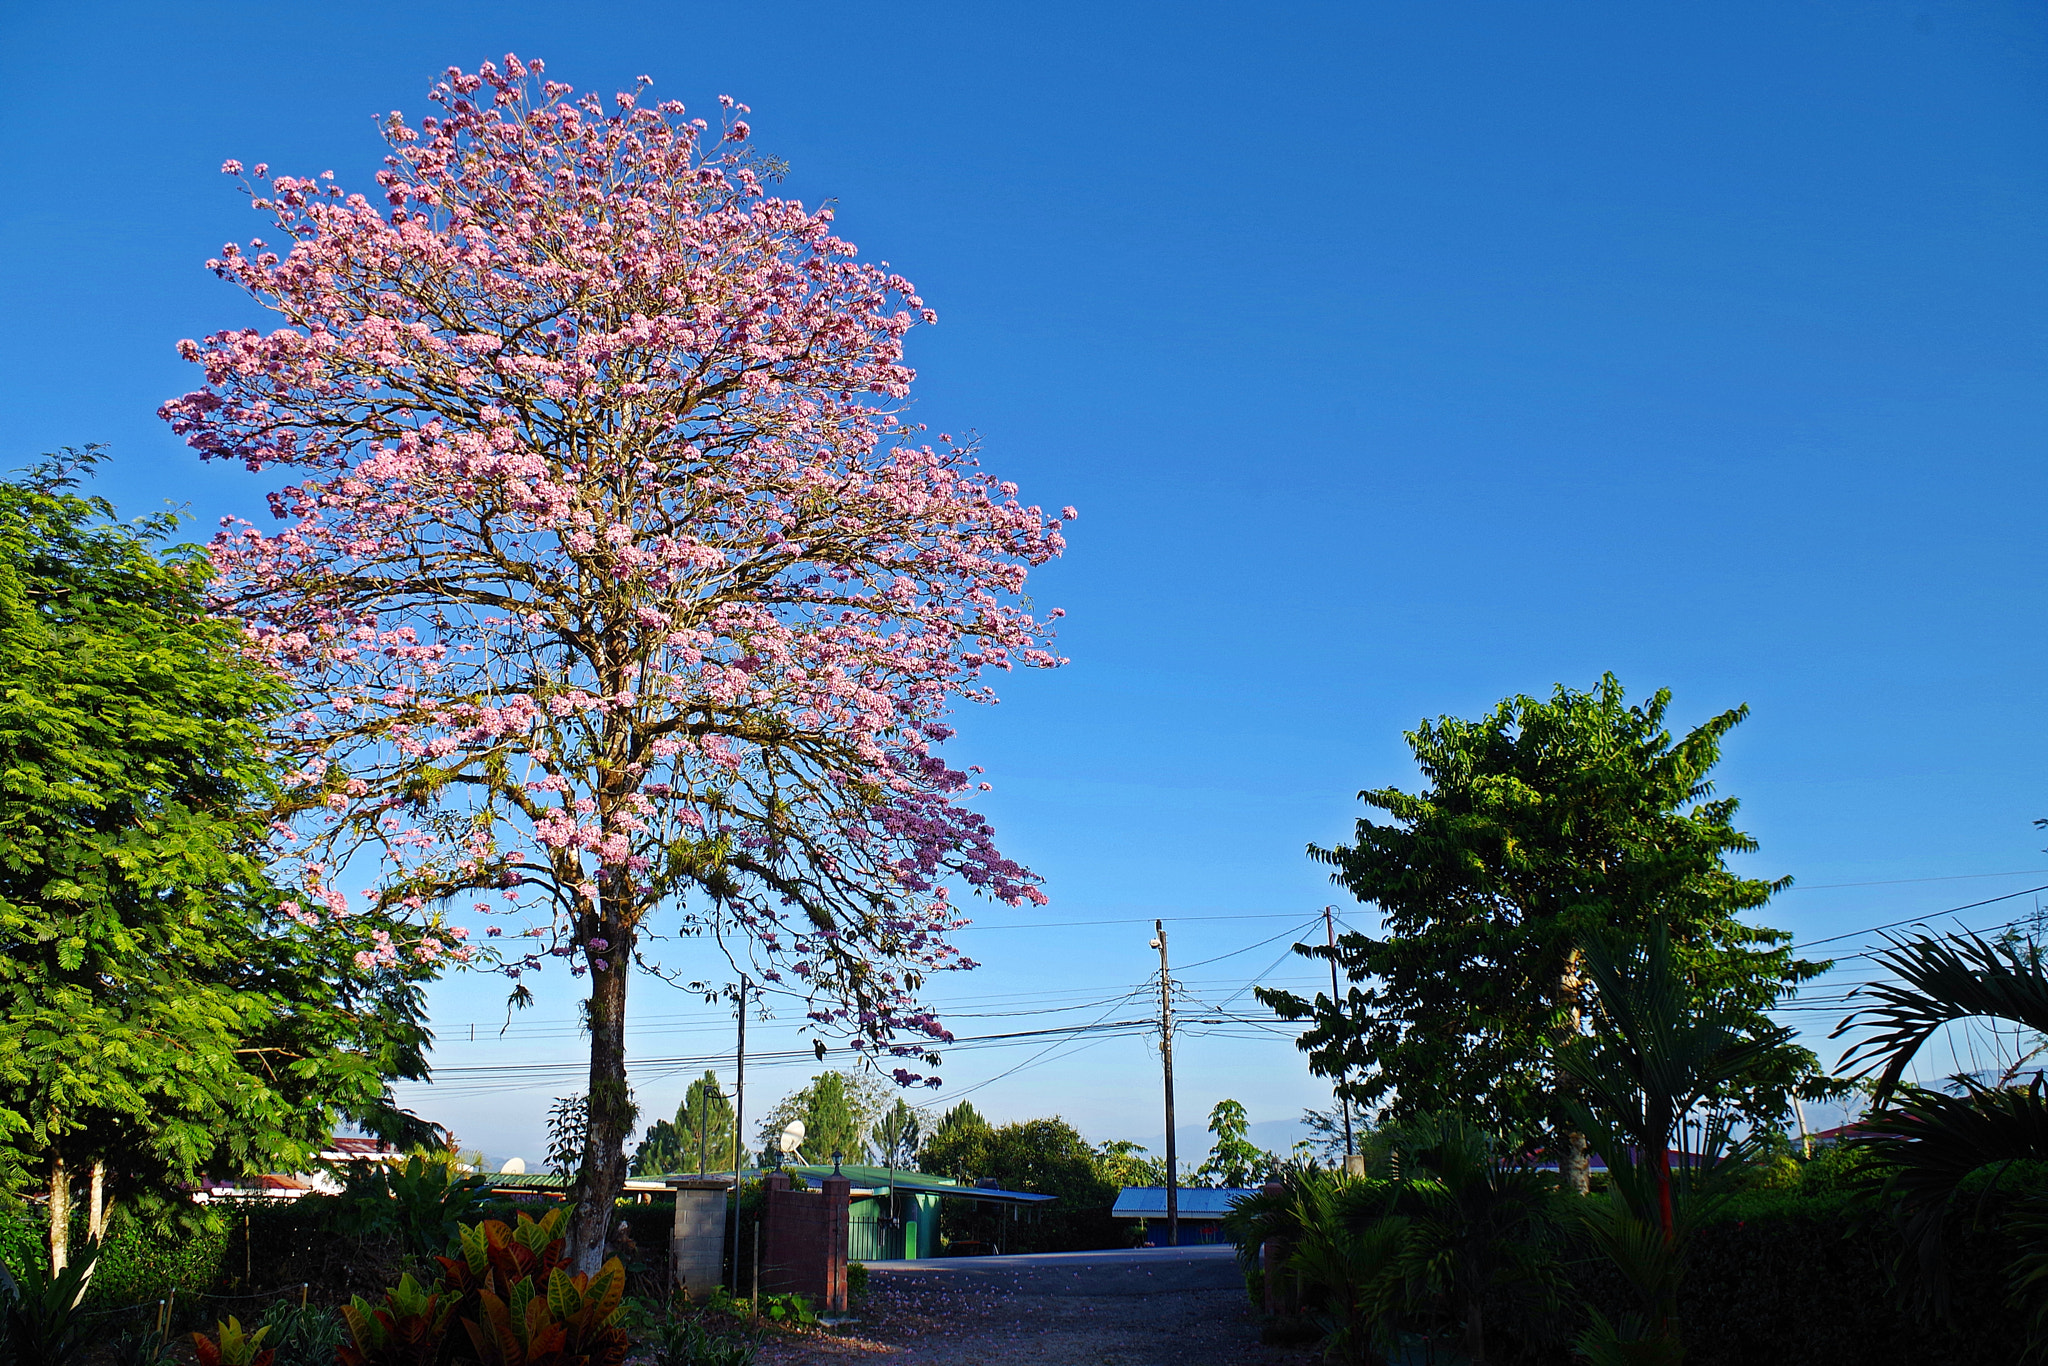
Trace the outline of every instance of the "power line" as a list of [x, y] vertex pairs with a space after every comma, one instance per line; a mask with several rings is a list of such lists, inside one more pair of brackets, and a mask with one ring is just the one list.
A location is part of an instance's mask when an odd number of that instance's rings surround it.
[[2048, 869], [2030, 869], [2005, 872], [1947, 875], [1929, 877], [1867, 881], [1832, 884], [1796, 885], [1786, 890], [1795, 891], [1836, 889], [1915, 884], [1959, 880], [1969, 880], [2048, 873]]
[[[1257, 949], [1278, 939], [1290, 936], [1298, 933], [1316, 920], [1321, 918], [1319, 914], [1272, 936], [1226, 953], [1185, 965], [1186, 969], [1204, 966]], [[1293, 950], [1291, 946], [1287, 952], [1291, 954]]]
[[2048, 891], [2048, 883], [1996, 897], [1944, 910], [1921, 914], [1886, 923], [1792, 945], [1791, 950], [1795, 952], [1821, 945], [1933, 919], [2043, 891]]

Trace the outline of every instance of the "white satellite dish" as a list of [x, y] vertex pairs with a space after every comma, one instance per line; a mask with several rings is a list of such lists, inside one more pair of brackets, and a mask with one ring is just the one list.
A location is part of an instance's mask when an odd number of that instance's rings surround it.
[[777, 1141], [780, 1151], [786, 1156], [797, 1152], [805, 1136], [806, 1127], [801, 1120], [792, 1120], [781, 1132]]
[[504, 1161], [499, 1169], [501, 1174], [525, 1174], [527, 1169], [524, 1160], [518, 1157], [513, 1157]]

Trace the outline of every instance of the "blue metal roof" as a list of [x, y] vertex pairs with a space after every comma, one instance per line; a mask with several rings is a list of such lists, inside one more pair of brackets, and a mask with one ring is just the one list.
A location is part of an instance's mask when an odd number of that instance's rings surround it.
[[[1178, 1188], [1176, 1201], [1178, 1217], [1185, 1219], [1216, 1219], [1229, 1212], [1231, 1206], [1237, 1199], [1255, 1194], [1257, 1190], [1242, 1188], [1183, 1188]], [[1129, 1187], [1121, 1190], [1111, 1211], [1112, 1217], [1136, 1219], [1166, 1219], [1166, 1187]]]

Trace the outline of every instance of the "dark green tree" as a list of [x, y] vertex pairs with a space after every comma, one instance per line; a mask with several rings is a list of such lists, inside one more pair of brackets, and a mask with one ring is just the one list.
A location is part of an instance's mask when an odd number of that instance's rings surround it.
[[[1309, 1022], [1299, 1041], [1317, 1074], [1335, 1079], [1353, 1101], [1388, 1118], [1459, 1111], [1484, 1128], [1561, 1150], [1576, 1189], [1585, 1189], [1586, 1145], [1565, 1120], [1571, 1085], [1554, 1070], [1553, 1050], [1585, 1029], [1588, 994], [1578, 945], [1597, 934], [1638, 940], [1661, 924], [1693, 1002], [1743, 1026], [1768, 1027], [1764, 1012], [1829, 965], [1794, 959], [1786, 934], [1742, 921], [1790, 882], [1739, 877], [1725, 860], [1757, 845], [1734, 825], [1736, 800], [1715, 797], [1710, 779], [1724, 736], [1746, 716], [1746, 707], [1723, 712], [1675, 739], [1666, 726], [1667, 691], [1632, 706], [1611, 673], [1588, 692], [1559, 686], [1548, 700], [1513, 696], [1476, 721], [1444, 716], [1407, 734], [1425, 785], [1415, 794], [1388, 787], [1360, 793], [1362, 801], [1391, 820], [1360, 819], [1353, 843], [1309, 852], [1332, 867], [1332, 880], [1381, 912], [1381, 936], [1347, 932], [1334, 947], [1298, 945], [1305, 957], [1337, 960], [1351, 982], [1341, 1001], [1261, 988], [1257, 995], [1284, 1018]], [[1773, 1054], [1709, 1099], [1766, 1126], [1777, 1124], [1796, 1085], [1815, 1095], [1823, 1088], [1816, 1059], [1801, 1050]]]
[[1006, 1189], [1058, 1196], [1058, 1204], [1047, 1210], [1023, 1211], [996, 1206], [978, 1210], [961, 1201], [947, 1201], [942, 1229], [949, 1238], [971, 1237], [1010, 1252], [1074, 1250], [1118, 1246], [1125, 1234], [1108, 1215], [1119, 1188], [1107, 1177], [1095, 1152], [1072, 1126], [1056, 1117], [992, 1126], [985, 1123], [940, 1123], [919, 1154], [920, 1170], [961, 1180], [992, 1179]]
[[872, 1128], [896, 1098], [894, 1089], [873, 1078], [835, 1071], [818, 1074], [806, 1086], [788, 1096], [768, 1113], [758, 1130], [760, 1151], [768, 1154], [784, 1127], [792, 1120], [801, 1120], [806, 1128], [800, 1152], [808, 1163], [829, 1164], [837, 1151], [848, 1164], [868, 1161]]
[[1277, 1157], [1261, 1149], [1248, 1138], [1249, 1117], [1242, 1104], [1232, 1099], [1217, 1102], [1209, 1117], [1208, 1128], [1214, 1139], [1210, 1152], [1194, 1174], [1197, 1183], [1207, 1181], [1226, 1188], [1244, 1188], [1258, 1183], [1280, 1163]]
[[656, 1120], [633, 1155], [629, 1169], [634, 1176], [686, 1172], [728, 1172], [733, 1169], [734, 1117], [732, 1103], [722, 1090], [714, 1072], [707, 1070], [703, 1077], [691, 1083], [672, 1120]]
[[968, 1127], [989, 1128], [988, 1122], [969, 1101], [961, 1100], [946, 1110], [932, 1129], [932, 1137], [956, 1128]]
[[283, 683], [249, 662], [236, 624], [209, 612], [207, 558], [197, 547], [164, 545], [177, 520], [168, 514], [122, 524], [107, 501], [80, 494], [77, 480], [99, 457], [89, 447], [0, 483], [0, 1185], [9, 1195], [46, 1190], [53, 1264], [65, 1263], [74, 1183], [87, 1183], [94, 1236], [116, 1196], [144, 1215], [194, 1210], [181, 1189], [202, 1174], [303, 1170], [339, 1121], [355, 1121], [393, 1137], [418, 1140], [430, 1129], [391, 1105], [388, 1080], [425, 1077], [420, 958], [393, 950], [398, 927], [376, 915], [341, 917], [297, 905], [266, 878], [267, 805], [275, 779], [263, 724], [290, 701]]
[[1875, 1073], [1874, 1107], [1859, 1124], [1853, 1143], [1879, 1159], [1870, 1171], [1898, 1218], [1906, 1249], [1899, 1268], [1918, 1298], [1945, 1311], [1948, 1294], [1948, 1239], [1968, 1209], [1980, 1221], [1993, 1210], [2020, 1250], [2009, 1268], [2011, 1303], [2028, 1311], [2034, 1348], [2048, 1344], [2048, 1195], [2022, 1181], [2000, 1189], [2010, 1175], [2048, 1162], [2048, 1084], [2037, 1067], [2025, 1082], [2016, 1077], [2024, 1055], [1990, 1083], [1969, 1075], [1951, 1078], [1958, 1095], [1908, 1083], [1906, 1070], [1920, 1050], [1945, 1028], [1977, 1018], [2012, 1027], [2023, 1048], [2048, 1030], [2048, 954], [2039, 943], [1956, 932], [1935, 936], [1918, 932], [1895, 938], [1872, 961], [1890, 979], [1868, 982], [1853, 994], [1865, 1002], [1830, 1037], [1869, 1030], [1842, 1058], [1843, 1070], [1866, 1076]]

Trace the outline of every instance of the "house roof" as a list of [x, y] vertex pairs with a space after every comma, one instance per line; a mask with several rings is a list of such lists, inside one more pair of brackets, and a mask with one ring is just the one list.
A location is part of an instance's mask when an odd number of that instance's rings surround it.
[[[856, 1164], [842, 1164], [840, 1172], [852, 1185], [851, 1195], [856, 1198], [886, 1194], [892, 1187], [898, 1191], [1001, 1204], [1040, 1205], [1056, 1201], [1056, 1195], [1010, 1190], [998, 1186], [973, 1184], [901, 1168], [892, 1169]], [[786, 1164], [782, 1170], [814, 1184], [834, 1173], [830, 1164]], [[658, 1186], [669, 1180], [705, 1180], [695, 1173], [675, 1173], [651, 1179]], [[743, 1171], [743, 1179], [754, 1180], [765, 1174], [760, 1168]], [[708, 1179], [730, 1181], [730, 1173], [710, 1173]]]
[[[844, 1163], [840, 1172], [854, 1184], [856, 1195], [884, 1192], [891, 1188], [949, 1198], [1024, 1205], [1044, 1204], [1057, 1200], [1058, 1196], [1011, 1190], [993, 1185], [970, 1184], [950, 1178], [907, 1170]], [[832, 1168], [822, 1164], [792, 1165], [784, 1169], [814, 1181], [832, 1174]]]
[[[571, 1183], [570, 1178], [552, 1172], [522, 1173], [481, 1173], [488, 1190], [520, 1190], [565, 1191]], [[628, 1177], [623, 1185], [627, 1191], [664, 1192], [669, 1188], [660, 1177]]]
[[372, 1137], [356, 1137], [338, 1136], [330, 1138], [319, 1155], [326, 1160], [395, 1159], [402, 1156], [396, 1147], [385, 1141]]
[[[1177, 1216], [1183, 1219], [1213, 1220], [1227, 1214], [1235, 1200], [1259, 1193], [1249, 1188], [1182, 1188], [1177, 1189]], [[1127, 1187], [1121, 1190], [1111, 1211], [1112, 1217], [1135, 1219], [1165, 1219], [1167, 1215], [1166, 1187]]]
[[238, 1191], [259, 1191], [269, 1193], [303, 1193], [312, 1189], [310, 1183], [300, 1178], [277, 1174], [262, 1174], [219, 1177], [201, 1177], [200, 1188], [213, 1193], [228, 1193]]

